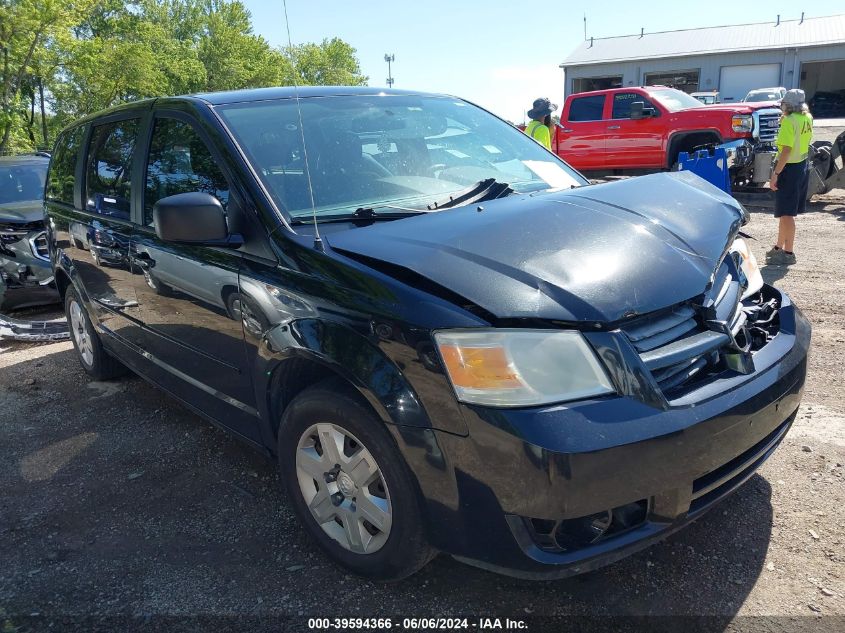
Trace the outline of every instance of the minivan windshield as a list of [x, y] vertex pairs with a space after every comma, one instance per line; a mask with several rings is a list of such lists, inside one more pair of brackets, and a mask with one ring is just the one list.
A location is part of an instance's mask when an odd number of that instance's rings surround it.
[[294, 219], [312, 216], [311, 185], [315, 215], [325, 218], [367, 209], [374, 212], [427, 211], [427, 205], [438, 203], [487, 179], [507, 184], [516, 192], [577, 187], [588, 183], [577, 172], [511, 125], [466, 102], [450, 97], [399, 95], [347, 95], [298, 99], [283, 99], [222, 105], [216, 109], [246, 154], [274, 201]]
[[647, 93], [668, 110], [671, 112], [675, 112], [686, 109], [703, 107], [705, 105], [695, 98], [688, 94], [676, 89], [666, 88], [667, 89], [651, 90]]

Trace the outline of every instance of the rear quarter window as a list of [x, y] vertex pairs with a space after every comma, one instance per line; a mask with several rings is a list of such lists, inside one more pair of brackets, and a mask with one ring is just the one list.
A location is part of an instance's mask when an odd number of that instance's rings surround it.
[[605, 98], [604, 94], [603, 95], [574, 98], [570, 105], [569, 116], [568, 121], [596, 121], [602, 119]]
[[80, 126], [62, 133], [57, 140], [55, 148], [50, 164], [46, 189], [46, 199], [52, 201], [74, 205], [74, 190], [77, 159], [82, 140], [84, 128]]

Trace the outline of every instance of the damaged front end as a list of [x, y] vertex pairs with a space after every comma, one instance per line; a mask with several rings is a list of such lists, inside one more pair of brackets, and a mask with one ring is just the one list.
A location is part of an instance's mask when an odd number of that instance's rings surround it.
[[58, 303], [61, 298], [56, 288], [48, 254], [46, 233], [43, 221], [31, 222], [0, 222], [0, 339], [36, 342], [63, 340], [69, 337], [68, 325], [64, 319], [52, 320], [34, 320], [8, 316], [11, 310]]
[[692, 392], [730, 371], [740, 374], [752, 374], [755, 370], [755, 354], [771, 342], [780, 330], [781, 295], [773, 288], [764, 284], [756, 261], [744, 241], [739, 238], [719, 266], [709, 287], [703, 294], [658, 315], [645, 315], [622, 325], [620, 329], [638, 353], [642, 362], [653, 378], [656, 387], [670, 405], [685, 402]]
[[59, 300], [59, 295], [55, 287], [47, 246], [47, 239], [44, 225], [41, 221], [25, 223], [0, 221], [0, 311], [4, 312], [13, 309], [54, 303]]

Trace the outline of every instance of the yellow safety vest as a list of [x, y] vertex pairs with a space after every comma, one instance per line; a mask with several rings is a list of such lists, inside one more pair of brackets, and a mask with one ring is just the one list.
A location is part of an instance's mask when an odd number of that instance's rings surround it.
[[545, 125], [538, 121], [532, 120], [527, 126], [524, 133], [526, 134], [551, 151], [551, 142], [549, 128]]
[[788, 164], [803, 162], [808, 157], [809, 147], [813, 134], [813, 120], [811, 115], [804, 113], [793, 113], [782, 118], [776, 141], [779, 154], [785, 146], [791, 148], [790, 154]]

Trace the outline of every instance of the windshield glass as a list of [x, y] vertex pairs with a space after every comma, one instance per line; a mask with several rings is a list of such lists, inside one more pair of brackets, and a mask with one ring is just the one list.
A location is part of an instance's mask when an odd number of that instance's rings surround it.
[[756, 93], [749, 93], [744, 100], [744, 102], [757, 102], [772, 101], [776, 101], [780, 100], [780, 95], [773, 92], [760, 92]]
[[678, 90], [666, 88], [668, 89], [650, 90], [648, 94], [661, 104], [664, 107], [671, 112], [676, 112], [682, 110], [693, 108], [703, 107], [705, 105], [688, 94]]
[[588, 184], [579, 174], [511, 125], [466, 102], [447, 97], [374, 95], [360, 96], [309, 97], [300, 99], [302, 127], [294, 98], [227, 105], [217, 109], [247, 155], [275, 202], [294, 219], [311, 215], [311, 198], [308, 186], [310, 176], [316, 213], [324, 217], [352, 212], [361, 207], [387, 212], [397, 210], [427, 210], [425, 206], [491, 177], [508, 184], [518, 193]]
[[47, 162], [42, 163], [36, 163], [12, 165], [0, 165], [0, 204], [29, 201], [37, 201], [43, 198], [47, 167]]

